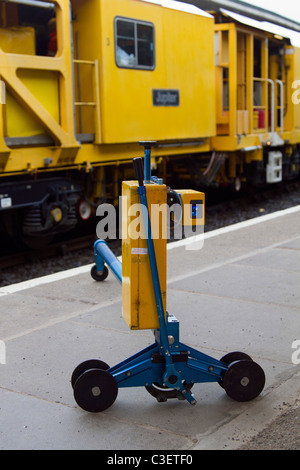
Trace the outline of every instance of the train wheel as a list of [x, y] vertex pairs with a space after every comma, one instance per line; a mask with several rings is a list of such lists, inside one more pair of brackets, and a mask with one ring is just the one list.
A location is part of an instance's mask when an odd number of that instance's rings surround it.
[[80, 376], [81, 375], [85, 372], [90, 369], [98, 369], [107, 370], [111, 367], [108, 364], [103, 361], [96, 359], [90, 359], [92, 360], [88, 360], [81, 363], [75, 368], [71, 377], [71, 384], [73, 389], [75, 384], [75, 383]]
[[98, 282], [103, 281], [107, 278], [109, 272], [107, 267], [105, 265], [102, 272], [98, 271], [97, 272], [97, 268], [96, 264], [92, 266], [91, 271], [91, 275], [94, 280]]
[[74, 396], [75, 400], [80, 407], [86, 411], [91, 412], [100, 412], [105, 410], [111, 406], [117, 398], [118, 392], [118, 387], [117, 382], [113, 376], [107, 371], [99, 369], [91, 369], [84, 372], [77, 380], [74, 385]]
[[237, 401], [242, 402], [250, 401], [258, 396], [263, 390], [265, 383], [265, 375], [263, 369], [258, 364], [251, 360], [240, 360], [230, 364], [224, 375], [223, 382], [224, 389], [229, 397]]

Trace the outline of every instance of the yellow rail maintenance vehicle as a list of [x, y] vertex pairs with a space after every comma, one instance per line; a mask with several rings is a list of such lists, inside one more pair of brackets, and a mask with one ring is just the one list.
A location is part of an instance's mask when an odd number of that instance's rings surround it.
[[2, 94], [0, 120], [0, 213], [5, 229], [26, 239], [52, 234], [74, 227], [79, 218], [87, 219], [98, 203], [104, 200], [118, 201], [119, 184], [131, 167], [132, 156], [139, 151], [137, 143], [141, 135], [159, 142], [153, 161], [174, 154], [183, 156], [187, 152], [209, 151], [209, 137], [215, 134], [215, 117], [212, 111], [215, 107], [213, 50], [214, 19], [194, 6], [182, 12], [179, 5], [170, 9], [147, 1], [129, 0], [58, 0], [51, 2], [22, 0], [16, 1], [0, 1], [1, 26], [0, 31], [0, 73]]
[[168, 185], [171, 177], [181, 187], [192, 186], [201, 190], [214, 185], [240, 188], [241, 183], [273, 184], [299, 175], [300, 109], [294, 103], [293, 97], [297, 90], [292, 88], [300, 76], [300, 55], [289, 39], [244, 23], [231, 16], [210, 14], [192, 5], [176, 1], [124, 0], [0, 0], [0, 230], [34, 245], [38, 239], [47, 239], [57, 233], [69, 230], [96, 213], [97, 205], [107, 200], [117, 205], [121, 181], [133, 179], [131, 158], [139, 153], [138, 141], [141, 137], [158, 143], [152, 151], [152, 166]]

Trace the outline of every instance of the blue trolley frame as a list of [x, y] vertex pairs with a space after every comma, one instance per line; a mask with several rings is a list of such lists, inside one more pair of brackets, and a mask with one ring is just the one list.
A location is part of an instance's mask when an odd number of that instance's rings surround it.
[[[185, 399], [192, 405], [196, 404], [196, 400], [190, 391], [191, 387], [194, 383], [214, 382], [221, 382], [228, 365], [188, 346], [179, 341], [179, 322], [175, 317], [164, 312], [154, 247], [148, 210], [146, 188], [143, 182], [151, 182], [151, 147], [154, 142], [140, 142], [144, 147], [144, 171], [141, 157], [134, 159], [135, 172], [139, 183], [138, 189], [143, 215], [144, 225], [147, 229], [147, 243], [152, 277], [160, 328], [154, 331], [155, 343], [107, 370], [115, 379], [119, 387], [133, 387], [144, 386], [148, 387], [157, 384], [161, 387], [162, 395], [158, 391], [158, 396]], [[95, 258], [98, 271], [103, 271], [105, 262], [120, 282], [122, 282], [122, 272], [121, 263], [112, 252], [104, 240], [97, 240], [94, 245]], [[169, 338], [172, 338], [172, 344], [170, 344]]]

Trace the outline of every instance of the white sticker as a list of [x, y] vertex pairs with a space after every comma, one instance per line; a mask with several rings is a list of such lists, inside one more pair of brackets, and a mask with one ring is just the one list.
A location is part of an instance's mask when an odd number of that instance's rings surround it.
[[12, 199], [10, 198], [2, 198], [1, 200], [0, 198], [1, 208], [7, 208], [12, 206]]
[[148, 252], [147, 248], [132, 248], [131, 250], [131, 254], [136, 254], [147, 255], [148, 253]]

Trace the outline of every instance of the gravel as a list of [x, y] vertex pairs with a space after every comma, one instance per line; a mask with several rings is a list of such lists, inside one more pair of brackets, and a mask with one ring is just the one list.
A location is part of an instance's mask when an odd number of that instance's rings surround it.
[[[260, 216], [300, 204], [300, 180], [282, 188], [278, 186], [274, 189], [262, 192], [256, 192], [245, 196], [239, 197], [216, 204], [210, 203], [211, 198], [208, 193], [206, 196], [205, 231], [207, 232], [225, 226]], [[28, 262], [23, 262], [17, 266], [10, 268], [2, 268], [0, 274], [0, 287], [46, 275], [81, 266], [92, 263], [94, 263], [93, 248], [92, 243], [90, 248], [81, 249], [76, 251], [61, 250], [61, 255], [44, 259], [40, 259], [32, 253]], [[121, 253], [120, 242], [114, 242], [112, 249], [117, 255]]]
[[250, 441], [239, 448], [239, 450], [300, 450], [300, 400], [297, 400], [293, 406], [285, 404], [283, 404], [289, 408], [281, 413], [270, 425], [253, 437]]

